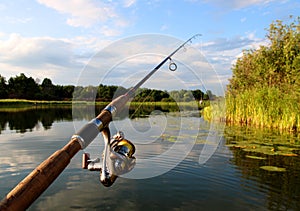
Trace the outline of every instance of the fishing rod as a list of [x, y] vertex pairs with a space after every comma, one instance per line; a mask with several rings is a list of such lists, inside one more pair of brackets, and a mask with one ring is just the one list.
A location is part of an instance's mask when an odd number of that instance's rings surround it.
[[169, 70], [174, 71], [177, 69], [177, 65], [172, 61], [171, 57], [175, 54], [189, 42], [190, 42], [198, 36], [201, 36], [201, 34], [197, 34], [191, 37], [191, 38], [187, 40], [182, 44], [168, 56], [160, 63], [147, 75], [131, 89], [128, 94], [132, 96], [137, 89], [147, 80], [165, 63], [169, 60], [170, 62], [169, 66]]
[[[101, 132], [104, 138], [106, 148], [110, 138], [109, 128], [108, 126], [114, 116], [121, 111], [127, 102], [134, 97], [136, 90], [146, 81], [164, 64], [169, 60], [170, 61], [169, 68], [172, 72], [177, 69], [177, 65], [172, 61], [171, 57], [193, 39], [201, 34], [196, 34], [182, 44], [161, 62], [149, 73], [131, 89], [129, 91], [115, 99], [104, 108], [100, 113], [100, 114], [85, 125], [76, 133], [72, 136], [70, 141], [62, 148], [54, 153], [37, 167], [3, 198], [0, 204], [0, 210], [22, 210], [26, 209], [48, 188], [67, 166], [78, 151], [85, 149], [95, 138]], [[103, 182], [106, 182], [108, 178], [103, 177]], [[105, 174], [107, 172], [101, 172]], [[100, 179], [102, 183], [101, 177]]]

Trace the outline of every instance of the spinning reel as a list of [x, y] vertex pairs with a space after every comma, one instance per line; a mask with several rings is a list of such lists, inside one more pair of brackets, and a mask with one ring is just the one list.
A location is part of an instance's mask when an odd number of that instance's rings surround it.
[[91, 171], [100, 171], [100, 180], [103, 185], [107, 187], [111, 186], [114, 183], [118, 176], [126, 173], [130, 171], [134, 168], [136, 159], [133, 155], [135, 152], [135, 147], [132, 142], [124, 138], [124, 133], [120, 131], [111, 138], [109, 128], [106, 127], [102, 132], [104, 140], [104, 149], [102, 159], [102, 164], [99, 157], [93, 160], [90, 159], [90, 155], [87, 153], [83, 153], [82, 164], [82, 168], [87, 169]]

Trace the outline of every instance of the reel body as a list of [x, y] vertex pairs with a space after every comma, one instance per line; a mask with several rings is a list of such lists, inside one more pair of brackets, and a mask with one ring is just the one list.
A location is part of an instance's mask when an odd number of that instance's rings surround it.
[[130, 171], [134, 168], [136, 159], [133, 155], [135, 152], [135, 148], [134, 144], [130, 141], [124, 138], [124, 133], [120, 131], [110, 139], [109, 130], [107, 127], [107, 130], [102, 133], [104, 138], [104, 144], [105, 142], [104, 150], [102, 158], [102, 164], [99, 157], [91, 161], [89, 153], [84, 153], [82, 159], [82, 168], [87, 169], [91, 171], [100, 171], [100, 180], [103, 185], [107, 187], [111, 186], [114, 183], [118, 176], [126, 173]]

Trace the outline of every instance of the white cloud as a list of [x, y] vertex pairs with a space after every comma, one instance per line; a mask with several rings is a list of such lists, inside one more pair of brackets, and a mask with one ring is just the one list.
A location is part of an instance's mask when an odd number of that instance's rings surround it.
[[68, 80], [72, 81], [71, 77], [76, 77], [85, 64], [77, 58], [79, 57], [75, 54], [76, 48], [75, 50], [76, 45], [72, 44], [72, 40], [56, 39], [48, 37], [41, 37], [25, 38], [18, 34], [10, 34], [6, 40], [0, 39], [0, 60], [1, 76], [9, 77], [24, 73], [35, 78], [43, 78], [48, 77], [53, 79], [62, 83], [68, 83]]
[[257, 5], [263, 6], [267, 5], [271, 2], [283, 2], [286, 0], [246, 0], [248, 1], [242, 0], [226, 0], [228, 1], [220, 0], [199, 0], [202, 2], [215, 5], [216, 6], [222, 8], [239, 9], [245, 8], [250, 6]]
[[103, 35], [108, 37], [120, 35], [121, 33], [121, 31], [115, 28], [105, 25], [101, 27], [101, 34], [103, 34]]
[[165, 24], [164, 24], [160, 27], [160, 31], [164, 31], [168, 30], [169, 26]]
[[21, 24], [27, 23], [32, 21], [32, 18], [21, 18], [13, 17], [5, 16], [2, 20], [2, 22], [11, 23], [9, 24], [23, 23]]
[[87, 55], [86, 58], [89, 58], [106, 46], [112, 42], [111, 40], [103, 38], [100, 39], [100, 38], [93, 36], [77, 36], [73, 38], [68, 40], [67, 41], [72, 43], [72, 47], [77, 53], [77, 54], [82, 56]]
[[135, 4], [135, 0], [126, 0], [119, 2], [109, 2], [86, 0], [68, 0], [64, 1], [56, 0], [38, 0], [39, 3], [53, 9], [66, 16], [66, 23], [73, 27], [79, 27], [90, 28], [94, 31], [91, 33], [96, 33], [109, 37], [121, 35], [124, 29], [130, 25], [129, 21], [130, 17], [122, 15], [120, 8], [124, 8], [127, 9], [131, 7]]
[[1, 51], [0, 53], [1, 57], [0, 61], [11, 62], [17, 65], [20, 63], [22, 65], [28, 65], [32, 66], [33, 65], [38, 66], [45, 63], [59, 64], [63, 64], [67, 62], [70, 58], [71, 48], [70, 43], [65, 41], [48, 37], [30, 38], [26, 38], [22, 37], [18, 34], [11, 34], [8, 40], [2, 41], [0, 42], [0, 46]]
[[251, 0], [243, 1], [237, 0], [234, 0], [230, 1], [226, 1], [230, 4], [228, 5], [236, 9], [239, 9], [254, 5], [266, 5], [271, 2], [277, 0]]
[[124, 28], [128, 26], [129, 25], [130, 25], [129, 21], [128, 21], [124, 19], [118, 19], [114, 21], [115, 26], [119, 28], [122, 27], [120, 28]]
[[60, 13], [70, 15], [71, 17], [67, 19], [67, 24], [77, 27], [81, 26], [84, 27], [89, 27], [98, 22], [104, 22], [112, 18], [118, 17], [113, 7], [109, 4], [105, 4], [98, 1], [97, 4], [90, 0], [67, 0], [63, 1], [59, 0], [38, 0], [38, 2], [56, 10]]
[[203, 50], [203, 53], [209, 62], [213, 66], [222, 82], [224, 87], [228, 84], [228, 79], [231, 77], [232, 73], [231, 69], [234, 64], [239, 57], [242, 56], [242, 51], [248, 49], [258, 49], [262, 45], [267, 45], [267, 41], [264, 39], [257, 38], [254, 33], [249, 33], [244, 36], [234, 37], [230, 39], [221, 38], [210, 41], [206, 43], [203, 43], [197, 47]]
[[124, 0], [124, 4], [123, 2], [124, 7], [130, 7], [136, 3], [136, 0]]
[[[261, 45], [267, 45], [267, 43], [265, 39], [257, 38], [253, 32], [251, 33], [247, 33], [246, 36], [237, 36], [230, 39], [223, 38], [219, 38], [212, 41], [207, 42], [200, 45], [199, 46], [207, 56], [208, 54], [210, 58], [214, 58], [214, 57], [218, 59], [223, 60], [226, 58], [229, 58], [225, 60], [231, 61], [232, 59], [230, 58], [236, 57], [242, 50], [249, 49], [256, 49]], [[220, 59], [220, 55], [224, 57], [224, 59]]]

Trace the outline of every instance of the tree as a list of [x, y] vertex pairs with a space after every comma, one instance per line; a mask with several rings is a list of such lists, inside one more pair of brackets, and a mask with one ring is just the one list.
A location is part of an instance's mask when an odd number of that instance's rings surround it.
[[214, 100], [215, 98], [215, 94], [214, 96], [211, 90], [207, 90], [206, 93], [207, 96], [209, 100]]
[[204, 94], [201, 90], [197, 89], [198, 90], [193, 90], [192, 93], [195, 99], [198, 101], [202, 99], [203, 101]]
[[79, 98], [83, 100], [94, 100], [96, 99], [97, 91], [97, 87], [91, 86], [92, 85], [85, 87], [84, 87], [81, 92]]
[[183, 101], [186, 102], [192, 101], [193, 97], [191, 93], [190, 92], [186, 92], [183, 97]]
[[71, 85], [65, 85], [67, 86], [63, 86], [63, 88], [62, 93], [63, 91], [62, 98], [65, 99], [72, 99], [74, 90], [75, 88], [75, 86]]
[[7, 88], [6, 79], [0, 75], [0, 98], [3, 99], [7, 98], [8, 94], [7, 92]]
[[260, 48], [255, 50], [254, 49], [248, 50], [243, 52], [243, 56], [237, 60], [236, 64], [232, 67], [233, 75], [229, 84], [228, 89], [232, 94], [236, 94], [248, 90], [255, 88], [270, 87], [277, 87], [283, 92], [289, 92], [292, 90], [299, 95], [300, 89], [300, 76], [299, 72], [300, 64], [300, 17], [295, 19], [295, 20], [288, 24], [284, 24], [282, 21], [278, 20], [272, 23], [269, 28], [266, 36], [270, 44], [266, 46], [260, 46]]
[[25, 90], [27, 77], [23, 74], [25, 73], [21, 73], [20, 76], [16, 76], [15, 78], [12, 77], [8, 80], [9, 98], [24, 98], [24, 94]]
[[23, 73], [21, 73], [20, 76], [16, 76], [15, 78], [11, 77], [8, 82], [8, 97], [12, 98], [27, 99], [36, 99], [40, 92], [38, 85], [32, 77], [29, 77], [29, 78]]
[[98, 86], [97, 93], [97, 98], [102, 101], [111, 101], [113, 97], [114, 92], [112, 90], [109, 86], [101, 84]]
[[41, 86], [42, 98], [45, 100], [54, 100], [55, 98], [55, 87], [52, 82], [49, 78], [45, 78], [42, 82]]
[[29, 99], [36, 100], [40, 94], [40, 90], [38, 85], [35, 80], [31, 77], [30, 77], [28, 78], [27, 78], [26, 82], [27, 86], [25, 88], [25, 99]]
[[[90, 86], [82, 87], [84, 86], [62, 85], [54, 85], [50, 78], [44, 78], [40, 85], [36, 82], [40, 80], [35, 80], [31, 77], [28, 78], [23, 72], [19, 76], [11, 77], [7, 85], [5, 78], [0, 75], [0, 98], [34, 99], [39, 100], [68, 100], [72, 99], [77, 100], [91, 100], [104, 101], [108, 102], [121, 95], [125, 94], [129, 90], [121, 86], [108, 85]], [[170, 91], [172, 92], [145, 88], [139, 88], [137, 91], [133, 101], [142, 102], [157, 102], [161, 101], [168, 102], [175, 102], [173, 101], [181, 102], [185, 101], [186, 102], [194, 100], [206, 99], [204, 93], [199, 90], [193, 90], [195, 91], [188, 90]]]

